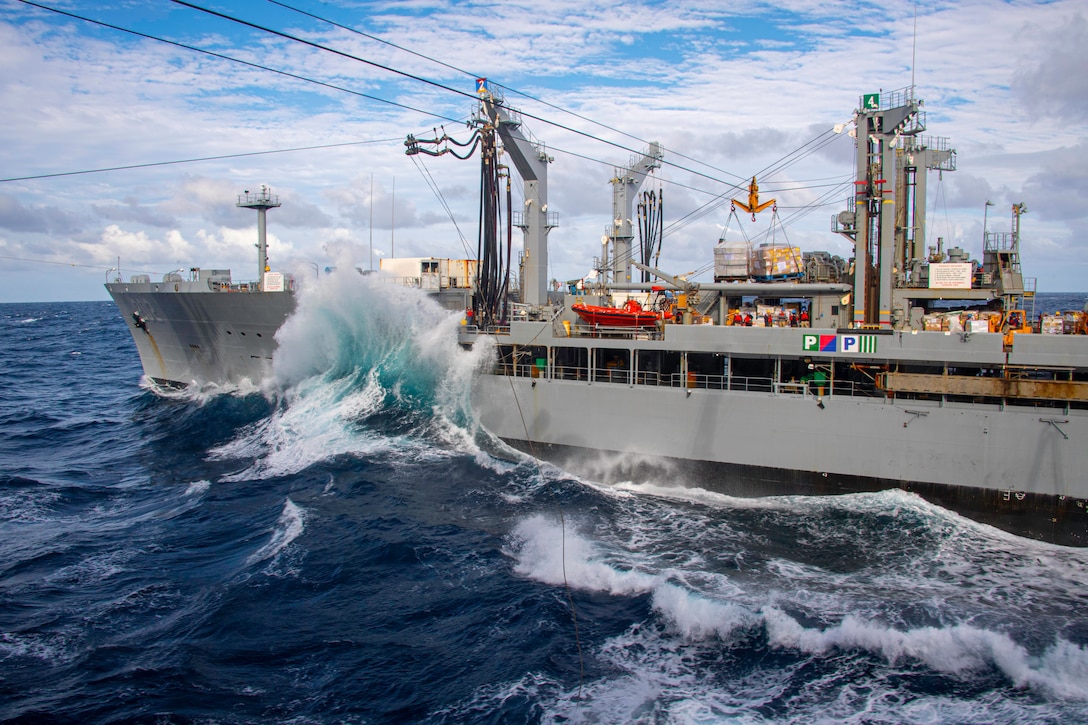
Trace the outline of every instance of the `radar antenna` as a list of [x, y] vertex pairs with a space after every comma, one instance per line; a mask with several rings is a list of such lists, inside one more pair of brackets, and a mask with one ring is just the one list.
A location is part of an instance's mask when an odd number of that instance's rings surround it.
[[258, 289], [264, 292], [264, 277], [266, 272], [270, 271], [267, 255], [266, 226], [266, 210], [282, 206], [277, 195], [272, 195], [270, 187], [262, 183], [258, 192], [252, 193], [246, 189], [243, 194], [238, 196], [236, 207], [256, 209], [258, 213], [258, 241], [257, 245], [258, 253]]

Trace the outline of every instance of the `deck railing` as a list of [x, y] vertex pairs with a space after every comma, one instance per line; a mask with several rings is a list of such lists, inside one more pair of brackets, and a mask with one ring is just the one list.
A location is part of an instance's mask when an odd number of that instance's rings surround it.
[[647, 371], [616, 367], [593, 367], [574, 365], [557, 365], [542, 368], [533, 361], [514, 363], [508, 360], [498, 362], [494, 369], [494, 374], [526, 378], [644, 386], [758, 393], [765, 393], [777, 396], [806, 396], [817, 397], [834, 396], [883, 398], [887, 394], [870, 383], [842, 380], [804, 381], [800, 380], [776, 381], [773, 377], [714, 374]]

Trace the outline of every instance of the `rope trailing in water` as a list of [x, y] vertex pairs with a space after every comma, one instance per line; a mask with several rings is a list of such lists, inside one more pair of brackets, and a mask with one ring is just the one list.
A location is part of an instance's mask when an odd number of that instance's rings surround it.
[[[565, 516], [562, 505], [557, 503], [561, 527], [561, 561], [564, 589], [571, 612], [579, 664], [579, 684], [577, 700], [581, 700], [584, 680], [584, 657], [580, 637], [577, 613], [566, 571], [566, 539]], [[515, 402], [523, 427], [530, 454], [536, 463], [538, 477], [543, 483], [543, 475], [531, 436], [528, 431], [526, 420], [511, 377], [510, 382], [511, 392]]]

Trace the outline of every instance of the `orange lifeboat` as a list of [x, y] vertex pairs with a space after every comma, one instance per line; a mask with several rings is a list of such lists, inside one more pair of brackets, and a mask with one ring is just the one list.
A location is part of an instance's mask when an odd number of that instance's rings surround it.
[[655, 326], [659, 320], [671, 319], [671, 312], [662, 312], [644, 309], [636, 299], [630, 299], [621, 307], [601, 306], [589, 305], [582, 303], [573, 304], [571, 308], [582, 320], [591, 325], [613, 327], [638, 327]]

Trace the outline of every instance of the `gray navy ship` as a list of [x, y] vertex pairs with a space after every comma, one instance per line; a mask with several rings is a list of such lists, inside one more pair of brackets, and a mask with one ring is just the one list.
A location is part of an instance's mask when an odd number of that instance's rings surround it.
[[[547, 281], [548, 233], [559, 222], [547, 204], [547, 152], [521, 130], [520, 117], [480, 79], [477, 121], [485, 160], [505, 152], [524, 182], [526, 211], [513, 214], [525, 242], [517, 289], [508, 288], [510, 277], [480, 256], [460, 343], [494, 347], [493, 362], [474, 377], [472, 401], [482, 427], [515, 448], [597, 480], [652, 480], [742, 496], [843, 493], [901, 488], [954, 511], [1014, 533], [1065, 545], [1088, 546], [1088, 342], [1083, 314], [1036, 320], [1032, 307], [1034, 288], [1022, 275], [1019, 245], [1023, 205], [1013, 205], [1010, 232], [985, 232], [983, 261], [972, 261], [961, 248], [925, 247], [926, 173], [955, 169], [955, 152], [946, 139], [925, 137], [924, 110], [913, 89], [862, 96], [856, 115], [856, 182], [849, 208], [835, 216], [832, 227], [855, 247], [852, 261], [786, 247], [732, 248], [724, 239], [715, 250], [715, 282], [694, 284], [632, 259], [631, 194], [663, 158], [657, 143], [614, 177], [613, 219], [598, 281], [579, 289], [553, 290]], [[292, 280], [268, 275], [263, 255], [263, 213], [275, 200], [263, 192], [238, 202], [261, 213], [261, 285], [237, 285], [222, 271], [192, 270], [188, 279], [169, 274], [159, 283], [142, 277], [106, 285], [130, 327], [148, 378], [163, 384], [258, 380], [270, 371], [275, 331], [295, 306]], [[754, 178], [748, 198], [734, 203], [754, 215], [763, 207]], [[420, 153], [428, 142], [408, 137], [408, 153]], [[643, 281], [632, 280], [632, 265], [643, 271]], [[484, 162], [483, 173], [494, 174], [498, 164]]]
[[[257, 192], [246, 191], [238, 197], [237, 207], [257, 210], [257, 281], [233, 282], [231, 270], [194, 268], [168, 273], [157, 281], [142, 273], [107, 283], [106, 287], [128, 325], [140, 357], [145, 377], [155, 386], [167, 389], [257, 385], [272, 374], [272, 362], [277, 345], [275, 334], [296, 308], [296, 281], [292, 275], [271, 270], [268, 263], [266, 220], [267, 211], [281, 205], [278, 197], [263, 183]], [[391, 283], [423, 289], [441, 305], [451, 310], [464, 310], [469, 303], [475, 261], [426, 258], [382, 259], [383, 278]]]
[[140, 274], [107, 283], [106, 288], [129, 326], [147, 379], [157, 386], [168, 388], [249, 383], [256, 384], [271, 374], [276, 332], [296, 307], [295, 280], [288, 274], [270, 271], [267, 261], [266, 211], [280, 206], [279, 198], [263, 183], [258, 191], [241, 194], [236, 205], [258, 211], [258, 282], [233, 282], [230, 270], [192, 268], [183, 276], [182, 270], [165, 274], [160, 281], [153, 281], [148, 274]]

